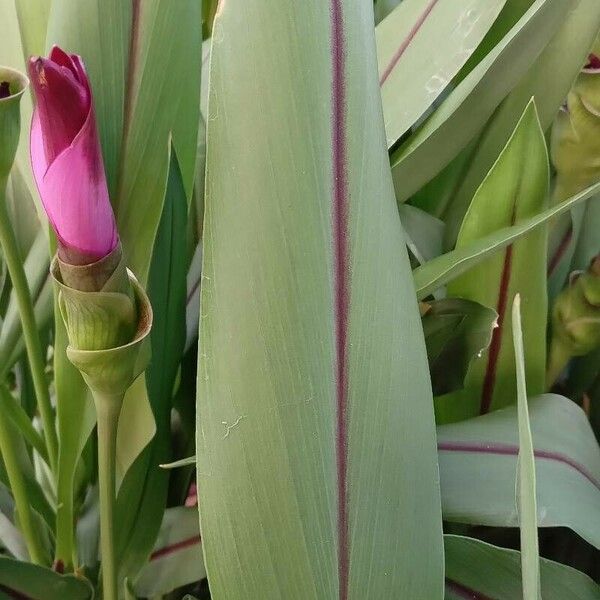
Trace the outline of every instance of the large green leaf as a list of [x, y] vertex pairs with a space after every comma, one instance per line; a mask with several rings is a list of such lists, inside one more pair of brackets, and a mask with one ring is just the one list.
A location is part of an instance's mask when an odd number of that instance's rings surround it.
[[[586, 416], [580, 408], [569, 399], [551, 393], [528, 400], [536, 466], [538, 527], [568, 526], [593, 545], [600, 548], [600, 450]], [[518, 526], [515, 492], [515, 486], [519, 445], [516, 407], [512, 406], [470, 420], [438, 427], [438, 442], [442, 496], [444, 518], [450, 521], [504, 527]]]
[[[448, 286], [448, 296], [468, 299], [494, 309], [498, 314], [498, 326], [494, 330], [489, 349], [484, 352], [482, 358], [473, 362], [465, 381], [465, 388], [456, 394], [440, 399], [436, 407], [436, 413], [442, 421], [466, 418], [500, 407], [516, 398], [515, 355], [511, 340], [510, 301], [517, 292], [521, 294], [528, 388], [531, 394], [539, 394], [545, 390], [545, 337], [547, 317], [546, 282], [546, 261], [547, 231], [542, 227], [452, 281]], [[548, 198], [548, 159], [544, 138], [533, 102], [527, 108], [507, 145], [474, 197], [462, 226], [456, 248], [461, 248], [504, 227], [511, 226], [540, 212], [546, 207]]]
[[501, 105], [487, 124], [479, 139], [468, 168], [463, 169], [460, 185], [456, 188], [451, 206], [445, 219], [448, 224], [447, 237], [449, 245], [455, 240], [461, 222], [473, 195], [509, 138], [520, 116], [530, 100], [534, 96], [543, 131], [547, 131], [586, 58], [600, 27], [600, 3], [595, 0], [579, 0], [578, 4], [568, 15], [564, 23], [520, 82]]
[[[497, 547], [475, 539], [451, 535], [446, 535], [444, 539], [446, 563], [446, 600], [478, 599], [483, 600], [516, 600], [522, 598], [520, 558], [519, 552]], [[540, 564], [542, 596], [544, 600], [597, 600], [600, 596], [600, 588], [589, 577], [574, 569], [553, 561], [542, 559]]]
[[61, 575], [51, 570], [28, 563], [18, 561], [4, 557], [0, 557], [0, 599], [5, 600], [13, 598], [31, 600], [91, 600], [94, 596], [93, 589], [88, 581], [69, 575]]
[[577, 0], [566, 0], [557, 2], [550, 0], [537, 0], [503, 39], [452, 92], [415, 134], [392, 155], [392, 169], [398, 202], [406, 200], [433, 177], [458, 154], [481, 129], [495, 109], [531, 66], [563, 22], [565, 17]]
[[472, 268], [499, 251], [505, 248], [531, 231], [547, 223], [555, 217], [563, 214], [573, 207], [593, 198], [590, 204], [600, 204], [600, 198], [594, 198], [600, 190], [600, 183], [592, 186], [561, 204], [547, 209], [538, 214], [510, 227], [504, 227], [469, 244], [442, 255], [427, 262], [413, 271], [416, 290], [419, 299], [423, 299], [439, 288]]
[[487, 32], [506, 0], [464, 0], [460, 2], [440, 2], [436, 0], [405, 0], [377, 27], [376, 37], [380, 79], [387, 143], [391, 148], [407, 130], [422, 116], [449, 84]]
[[197, 443], [201, 525], [207, 570], [214, 598], [231, 600], [253, 598], [353, 599], [414, 598], [441, 599], [443, 589], [440, 521], [431, 393], [424, 344], [399, 217], [390, 180], [376, 70], [372, 3], [343, 0], [265, 3], [261, 0], [222, 1], [213, 36], [208, 124], [207, 181], [199, 350]]

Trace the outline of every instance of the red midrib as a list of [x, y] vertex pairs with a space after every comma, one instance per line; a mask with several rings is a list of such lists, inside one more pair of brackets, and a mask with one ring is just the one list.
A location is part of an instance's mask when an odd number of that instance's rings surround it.
[[[457, 441], [455, 442], [438, 442], [438, 450], [449, 452], [460, 452], [480, 454], [487, 454], [509, 456], [517, 456], [519, 452], [519, 445], [494, 442], [491, 443], [467, 441], [463, 442]], [[547, 450], [534, 449], [534, 456], [539, 459], [548, 460], [558, 462], [574, 469], [600, 491], [600, 481], [583, 465], [566, 455], [558, 452]]]
[[156, 550], [150, 555], [150, 560], [156, 560], [179, 551], [190, 547], [200, 543], [201, 541], [201, 535], [197, 535], [173, 544]]
[[[505, 249], [504, 259], [499, 288], [496, 310], [498, 317], [497, 326], [492, 333], [492, 337], [488, 353], [487, 365], [482, 388], [480, 407], [480, 414], [486, 414], [490, 409], [494, 392], [499, 357], [502, 345], [503, 328], [508, 301], [508, 294], [511, 276], [513, 253], [513, 243]], [[516, 221], [516, 206], [517, 200], [515, 199], [512, 210], [510, 222], [510, 226], [514, 225]]]
[[421, 15], [392, 57], [383, 72], [380, 78], [380, 85], [383, 85], [417, 34], [438, 2], [438, 0], [430, 0], [430, 1]]
[[331, 92], [332, 138], [332, 222], [334, 282], [333, 280], [334, 306], [336, 416], [337, 515], [338, 569], [339, 600], [348, 600], [349, 548], [349, 535], [347, 485], [347, 390], [348, 386], [347, 349], [348, 316], [349, 302], [348, 185], [346, 168], [347, 158], [345, 123], [346, 100], [345, 67], [346, 56], [342, 4], [342, 0], [330, 0], [332, 84]]

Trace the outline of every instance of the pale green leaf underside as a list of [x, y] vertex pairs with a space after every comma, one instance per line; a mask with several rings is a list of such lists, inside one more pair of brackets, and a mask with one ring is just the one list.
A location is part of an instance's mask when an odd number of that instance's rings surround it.
[[[568, 526], [593, 545], [600, 548], [600, 450], [585, 414], [577, 405], [570, 400], [553, 394], [547, 394], [529, 400], [529, 408], [536, 463], [538, 527]], [[518, 518], [515, 492], [518, 440], [516, 407], [512, 406], [468, 421], [438, 427], [438, 441], [444, 518], [452, 521], [502, 527], [518, 527]]]
[[377, 26], [376, 35], [377, 49], [387, 143], [390, 148], [425, 112], [444, 90], [467, 60], [483, 38], [504, 4], [506, 0], [466, 0], [458, 2], [448, 2], [436, 0], [405, 0]]
[[575, 0], [554, 1], [550, 0], [537, 0], [505, 37], [452, 92], [416, 133], [392, 155], [392, 169], [397, 198], [399, 202], [406, 200], [440, 171], [473, 137], [482, 127], [502, 100], [526, 72], [559, 27]]

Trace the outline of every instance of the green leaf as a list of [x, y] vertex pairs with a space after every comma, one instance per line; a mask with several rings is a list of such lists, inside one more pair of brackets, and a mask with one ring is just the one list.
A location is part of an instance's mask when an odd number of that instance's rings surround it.
[[517, 391], [518, 436], [519, 440], [517, 487], [517, 492], [521, 548], [521, 556], [523, 591], [524, 600], [541, 600], [540, 581], [539, 548], [537, 524], [535, 457], [529, 418], [526, 382], [526, 375], [521, 318], [521, 300], [518, 293], [514, 299], [512, 309], [512, 322], [516, 367]]
[[276, 9], [260, 0], [222, 1], [213, 36], [208, 124], [207, 180], [197, 399], [197, 446], [202, 534], [208, 575], [213, 596], [229, 599], [302, 597], [321, 600], [369, 598], [442, 598], [443, 589], [441, 536], [431, 392], [424, 344], [402, 231], [390, 180], [378, 86], [371, 3], [346, 0], [283, 2]]
[[0, 557], [0, 598], [26, 598], [30, 600], [91, 600], [94, 596], [93, 589], [88, 581], [71, 575], [61, 575], [51, 570], [28, 563], [18, 561], [4, 557]]
[[[573, 207], [594, 197], [600, 190], [600, 183], [592, 186], [561, 204], [545, 210], [513, 226], [502, 228], [471, 243], [435, 258], [414, 270], [413, 275], [418, 298], [424, 299], [437, 289], [461, 275], [538, 227], [548, 223], [553, 218], [563, 214]], [[594, 198], [590, 204], [599, 202], [600, 198]]]
[[177, 507], [166, 510], [154, 549], [149, 560], [140, 573], [135, 583], [135, 591], [138, 596], [145, 597], [151, 597], [166, 594], [179, 587], [196, 582], [206, 577], [206, 573], [203, 565], [197, 511], [196, 507]]
[[119, 207], [115, 200], [121, 155], [121, 144], [123, 137], [124, 114], [132, 17], [132, 3], [119, 0], [52, 0], [48, 25], [47, 40], [48, 45], [57, 44], [70, 52], [80, 54], [84, 60], [92, 85], [94, 105], [101, 142], [105, 169], [111, 197], [117, 213]]
[[[468, 299], [495, 309], [498, 314], [498, 327], [494, 330], [490, 346], [481, 359], [473, 363], [465, 382], [465, 389], [457, 394], [440, 400], [435, 409], [440, 418], [451, 420], [470, 417], [502, 406], [516, 398], [515, 363], [514, 349], [511, 343], [510, 300], [517, 291], [523, 298], [523, 329], [527, 344], [525, 351], [528, 390], [533, 394], [539, 394], [545, 390], [545, 337], [547, 320], [546, 269], [547, 232], [544, 228], [529, 233], [527, 237], [506, 248], [452, 281], [448, 286], [448, 296]], [[463, 222], [457, 243], [457, 249], [463, 247], [504, 227], [512, 226], [540, 212], [548, 205], [548, 160], [544, 138], [533, 102], [531, 101], [507, 145], [475, 195]]]
[[[516, 551], [497, 547], [475, 539], [451, 535], [444, 536], [446, 564], [446, 600], [463, 600], [467, 598], [473, 598], [501, 600], [515, 600], [522, 597], [521, 582], [520, 553]], [[600, 587], [584, 574], [570, 567], [542, 558], [540, 564], [542, 597], [546, 600], [597, 600], [600, 596]]]
[[392, 169], [398, 202], [403, 202], [430, 180], [459, 153], [479, 131], [492, 114], [494, 110], [527, 71], [563, 22], [575, 0], [556, 2], [550, 0], [537, 0], [503, 39], [451, 93], [416, 133], [392, 155]]
[[26, 59], [31, 56], [43, 54], [46, 43], [46, 37], [51, 1], [52, 0], [15, 0], [15, 4], [19, 20], [21, 31], [21, 35], [23, 42], [23, 54]]
[[[159, 529], [166, 502], [169, 473], [158, 466], [171, 458], [170, 424], [171, 420], [172, 394], [185, 340], [186, 257], [186, 239], [182, 232], [186, 231], [187, 203], [181, 175], [176, 157], [173, 153], [163, 213], [156, 241], [149, 280], [149, 294], [154, 313], [151, 339], [153, 351], [152, 360], [146, 371], [146, 383], [157, 429], [155, 436], [141, 461], [133, 466], [119, 496], [118, 505], [123, 521], [118, 530], [119, 543], [124, 558], [119, 566], [123, 574], [133, 578], [144, 563], [152, 548]], [[131, 429], [137, 426], [134, 420], [121, 422], [124, 429]]]
[[580, 0], [568, 14], [559, 30], [518, 84], [504, 101], [487, 124], [480, 137], [468, 168], [463, 170], [460, 185], [455, 189], [452, 204], [444, 219], [448, 225], [446, 238], [448, 246], [455, 240], [460, 224], [474, 194], [509, 138], [520, 116], [532, 97], [534, 97], [543, 131], [549, 128], [559, 108], [566, 98], [570, 88], [586, 58], [600, 27], [600, 4], [595, 0]]
[[74, 537], [74, 492], [75, 470], [85, 444], [95, 425], [96, 420], [94, 407], [90, 392], [79, 372], [68, 359], [66, 353], [68, 342], [67, 334], [58, 304], [58, 293], [56, 290], [54, 305], [54, 380], [57, 403], [57, 425], [59, 445], [57, 487], [56, 544], [55, 558], [62, 561], [68, 567], [72, 561]]
[[184, 0], [174, 3], [170, 0], [151, 0], [134, 4], [132, 53], [129, 59], [128, 85], [125, 116], [122, 166], [117, 204], [117, 219], [129, 266], [144, 284], [147, 280], [154, 241], [162, 213], [170, 162], [170, 149], [171, 143], [177, 157], [184, 188], [189, 201], [192, 195], [196, 163], [198, 129], [200, 113], [201, 33], [201, 4], [196, 0]]
[[500, 11], [506, 0], [467, 0], [460, 2], [439, 2], [435, 0], [405, 0], [376, 28], [376, 39], [386, 135], [388, 147], [392, 147], [400, 138], [426, 111], [446, 88], [480, 42]]
[[[586, 416], [580, 408], [569, 399], [552, 394], [546, 394], [529, 400], [529, 411], [536, 463], [538, 527], [569, 527], [594, 546], [600, 547], [600, 450]], [[517, 412], [516, 405], [469, 420], [438, 427], [438, 443], [443, 511], [445, 520], [457, 522], [503, 527], [518, 527], [518, 516], [515, 504], [515, 475], [517, 471], [518, 439]]]
[[444, 223], [438, 219], [430, 215], [424, 211], [408, 204], [399, 205], [400, 219], [407, 238], [407, 244], [411, 253], [420, 264], [439, 256], [442, 252], [442, 243], [444, 227]]
[[489, 345], [497, 317], [495, 311], [474, 302], [462, 299], [448, 298], [427, 303], [427, 311], [422, 319], [434, 395], [441, 395], [462, 388], [468, 368], [474, 358], [485, 350]]

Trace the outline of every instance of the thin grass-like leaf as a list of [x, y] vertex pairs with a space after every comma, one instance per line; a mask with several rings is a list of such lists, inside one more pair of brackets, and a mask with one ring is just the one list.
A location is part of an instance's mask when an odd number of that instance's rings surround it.
[[513, 340], [515, 352], [517, 387], [517, 403], [519, 442], [517, 482], [517, 495], [521, 540], [521, 562], [524, 600], [541, 600], [539, 561], [539, 547], [537, 527], [537, 514], [535, 468], [535, 457], [529, 419], [525, 365], [525, 356], [523, 346], [523, 336], [521, 320], [521, 296], [517, 294], [514, 299], [512, 309]]

